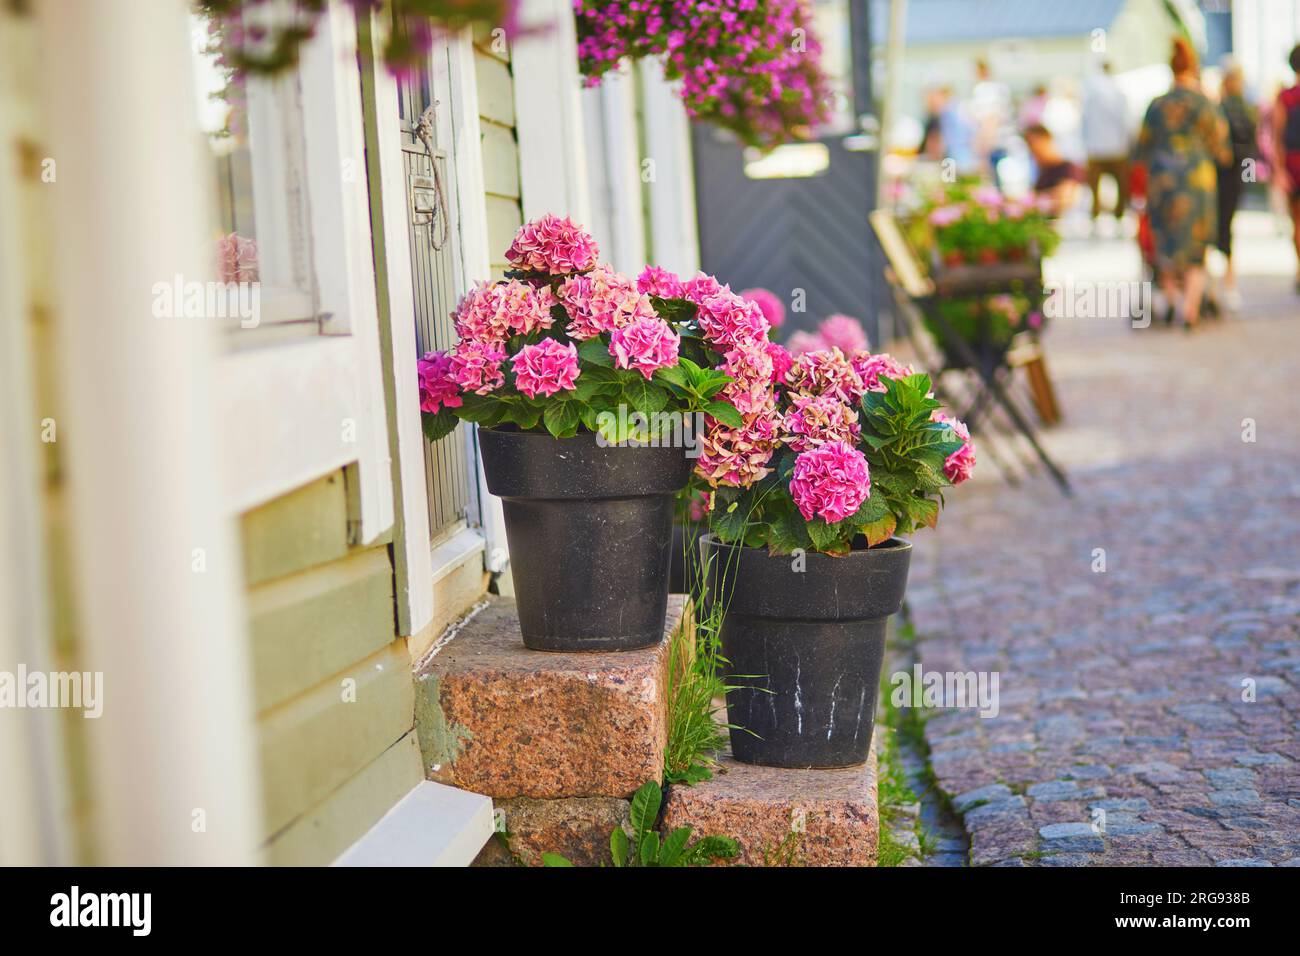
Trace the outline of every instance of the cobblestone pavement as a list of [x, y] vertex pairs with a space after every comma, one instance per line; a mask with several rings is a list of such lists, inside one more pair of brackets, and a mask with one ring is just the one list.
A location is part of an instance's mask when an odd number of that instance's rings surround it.
[[[1131, 330], [1118, 321], [1070, 320], [1057, 323], [1047, 340], [1050, 365], [1067, 418], [1046, 439], [1075, 482], [1076, 497], [1066, 500], [1044, 476], [1012, 489], [991, 468], [951, 495], [938, 532], [918, 535], [909, 597], [925, 670], [998, 672], [1001, 712], [989, 719], [969, 709], [940, 711], [925, 724], [934, 774], [965, 820], [972, 865], [1300, 865], [1300, 304], [1281, 275], [1243, 281], [1249, 313], [1190, 334], [1164, 329]], [[1242, 440], [1248, 419], [1254, 422], [1254, 442]], [[1075, 265], [1103, 257], [1086, 252]]]

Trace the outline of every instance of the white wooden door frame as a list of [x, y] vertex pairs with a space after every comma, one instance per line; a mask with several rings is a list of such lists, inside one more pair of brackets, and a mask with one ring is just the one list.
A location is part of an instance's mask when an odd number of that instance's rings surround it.
[[394, 522], [394, 505], [373, 267], [355, 22], [350, 5], [334, 0], [302, 53], [299, 67], [312, 261], [322, 335], [236, 351], [218, 362], [216, 391], [222, 455], [222, 484], [229, 509], [240, 513], [342, 467], [355, 464], [359, 487], [353, 490], [360, 505], [354, 544], [369, 544], [388, 531]]
[[642, 135], [648, 159], [654, 162], [654, 178], [645, 184], [649, 217], [650, 248], [648, 252], [651, 263], [685, 277], [695, 274], [700, 264], [691, 139], [690, 122], [678, 93], [664, 77], [661, 63], [656, 59], [644, 59], [635, 66], [640, 73]]

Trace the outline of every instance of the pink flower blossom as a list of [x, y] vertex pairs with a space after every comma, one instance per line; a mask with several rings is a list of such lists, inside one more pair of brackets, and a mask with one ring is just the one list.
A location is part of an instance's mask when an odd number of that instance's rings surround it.
[[572, 343], [562, 343], [552, 338], [543, 338], [539, 343], [523, 346], [511, 360], [517, 389], [529, 398], [535, 398], [539, 395], [549, 396], [561, 391], [574, 390], [579, 373], [579, 364], [576, 346]]
[[790, 493], [802, 516], [809, 521], [819, 516], [830, 525], [855, 514], [871, 493], [868, 463], [862, 452], [846, 442], [838, 441], [820, 445], [803, 452], [796, 458], [790, 485]]
[[459, 393], [459, 388], [452, 376], [452, 357], [446, 352], [432, 351], [427, 353], [417, 362], [420, 397], [420, 408], [422, 412], [437, 413], [442, 407], [453, 408], [463, 405], [463, 401]]
[[838, 348], [831, 348], [802, 353], [795, 357], [793, 365], [786, 377], [786, 382], [791, 392], [809, 395], [830, 395], [844, 404], [855, 404], [864, 392], [863, 382], [848, 360]]
[[259, 282], [258, 248], [255, 239], [240, 236], [233, 232], [220, 238], [217, 243], [218, 263], [222, 283]]
[[487, 343], [502, 343], [513, 334], [527, 335], [538, 329], [549, 329], [554, 322], [550, 311], [556, 301], [549, 287], [538, 287], [516, 280], [494, 283], [480, 282], [461, 299], [452, 315], [459, 339]]
[[772, 328], [779, 328], [784, 322], [786, 312], [784, 304], [773, 292], [764, 288], [753, 288], [744, 290], [740, 293], [743, 298], [756, 304]]
[[1001, 191], [993, 186], [981, 186], [973, 191], [971, 195], [973, 200], [981, 206], [989, 210], [997, 210], [1002, 206], [1003, 198]]
[[769, 473], [767, 465], [776, 449], [779, 432], [779, 426], [775, 413], [761, 412], [746, 419], [741, 429], [729, 428], [719, 421], [709, 418], [706, 432], [700, 439], [700, 453], [696, 462], [696, 473], [714, 487], [722, 485], [745, 488], [760, 480]]
[[730, 402], [744, 416], [773, 408], [775, 403], [773, 358], [763, 345], [750, 344], [727, 351], [720, 370], [732, 378], [725, 386], [720, 394], [723, 399]]
[[796, 357], [802, 354], [827, 348], [827, 344], [818, 333], [801, 330], [796, 330], [790, 336], [786, 344], [790, 355]]
[[931, 226], [941, 229], [954, 224], [963, 218], [966, 213], [965, 208], [959, 205], [949, 205], [936, 208], [929, 215], [928, 219]]
[[786, 348], [775, 342], [768, 341], [764, 347], [772, 362], [773, 369], [772, 374], [772, 384], [783, 382], [793, 364], [794, 358]]
[[724, 287], [714, 294], [704, 297], [698, 304], [697, 321], [706, 341], [722, 352], [738, 346], [767, 339], [770, 326], [759, 307]]
[[837, 347], [846, 355], [851, 355], [860, 350], [865, 350], [869, 348], [867, 335], [860, 321], [847, 315], [836, 314], [828, 317], [820, 323], [818, 331], [825, 347]]
[[855, 446], [860, 437], [860, 427], [857, 414], [852, 408], [830, 395], [810, 396], [796, 394], [791, 397], [791, 408], [785, 415], [783, 424], [786, 435], [786, 443], [798, 453], [829, 442], [845, 442]]
[[662, 298], [683, 298], [683, 284], [679, 277], [673, 273], [663, 268], [648, 265], [637, 278], [637, 288], [641, 293]]
[[698, 305], [702, 304], [704, 299], [720, 292], [724, 288], [715, 277], [698, 271], [696, 275], [682, 284], [683, 297]]
[[451, 359], [451, 376], [462, 391], [471, 391], [479, 395], [485, 395], [500, 387], [505, 382], [501, 365], [507, 355], [503, 344], [473, 340], [463, 340], [456, 346]]
[[680, 337], [669, 324], [656, 317], [639, 319], [612, 332], [609, 350], [618, 368], [638, 370], [648, 381], [658, 369], [677, 364]]
[[854, 355], [851, 362], [855, 371], [862, 382], [865, 391], [882, 392], [888, 390], [880, 380], [881, 376], [896, 380], [913, 374], [913, 369], [909, 366], [904, 366], [887, 353], [871, 354], [863, 351]]
[[643, 319], [659, 319], [647, 295], [639, 292], [634, 281], [602, 265], [587, 273], [567, 278], [559, 288], [559, 298], [571, 318], [567, 334], [576, 340], [584, 341], [604, 332], [611, 332]]
[[559, 275], [585, 271], [597, 265], [599, 251], [596, 243], [589, 233], [569, 219], [547, 214], [537, 219], [526, 223], [518, 230], [506, 255], [507, 260], [520, 269]]
[[712, 501], [713, 493], [707, 491], [701, 493], [697, 496], [691, 498], [688, 504], [688, 514], [690, 522], [701, 523], [707, 520], [708, 514], [712, 507]]
[[955, 486], [970, 478], [976, 463], [975, 449], [967, 426], [958, 420], [936, 410], [932, 415], [932, 420], [950, 426], [957, 439], [964, 443], [962, 448], [949, 455], [945, 461], [944, 468], [945, 475]]

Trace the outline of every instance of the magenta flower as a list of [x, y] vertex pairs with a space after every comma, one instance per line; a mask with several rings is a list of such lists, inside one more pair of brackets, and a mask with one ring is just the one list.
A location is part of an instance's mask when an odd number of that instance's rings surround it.
[[851, 355], [860, 350], [867, 350], [869, 347], [867, 335], [860, 321], [847, 315], [836, 314], [828, 317], [819, 324], [819, 333], [826, 347], [837, 347], [846, 355]]
[[770, 330], [770, 325], [757, 305], [723, 287], [719, 291], [702, 299], [698, 304], [697, 321], [706, 341], [721, 352], [746, 344], [765, 340]]
[[656, 370], [677, 364], [680, 336], [665, 322], [657, 318], [641, 318], [612, 332], [609, 350], [618, 368], [638, 370], [648, 381]]
[[513, 334], [529, 334], [538, 329], [548, 329], [554, 322], [550, 311], [556, 300], [549, 287], [538, 287], [516, 280], [494, 283], [480, 282], [461, 299], [452, 315], [459, 339], [487, 343], [502, 343]]
[[948, 456], [944, 465], [945, 476], [955, 485], [959, 484], [970, 478], [976, 463], [975, 451], [968, 427], [958, 420], [936, 410], [932, 415], [932, 420], [947, 425], [952, 428], [957, 440], [964, 442], [962, 448]]
[[683, 298], [683, 284], [679, 277], [673, 273], [663, 268], [648, 265], [637, 278], [637, 288], [641, 293], [662, 298]]
[[537, 344], [525, 345], [511, 359], [517, 389], [529, 398], [535, 398], [539, 395], [550, 396], [560, 391], [574, 390], [579, 373], [579, 365], [576, 347], [571, 343], [562, 343], [552, 338], [544, 338]]
[[1000, 208], [1003, 201], [1002, 193], [995, 186], [981, 186], [973, 191], [971, 195], [973, 200], [987, 210], [996, 210]]
[[904, 366], [887, 353], [870, 354], [864, 351], [853, 355], [851, 363], [862, 383], [865, 391], [882, 392], [888, 390], [880, 380], [881, 376], [896, 380], [913, 374], [913, 369], [909, 366]]
[[773, 359], [762, 342], [749, 344], [728, 350], [720, 370], [732, 378], [720, 393], [722, 398], [734, 405], [743, 417], [773, 408], [775, 403]]
[[795, 394], [791, 396], [792, 407], [786, 414], [783, 421], [787, 444], [797, 452], [802, 452], [833, 441], [856, 445], [861, 435], [857, 414], [852, 408], [830, 395], [810, 396]]
[[870, 495], [870, 478], [867, 460], [861, 451], [846, 442], [840, 441], [823, 444], [797, 455], [790, 484], [790, 493], [804, 519], [810, 521], [818, 516], [831, 525], [854, 514]]
[[772, 384], [776, 384], [784, 381], [794, 361], [793, 357], [787, 349], [778, 343], [769, 341], [764, 347], [772, 361]]
[[451, 359], [451, 376], [462, 391], [470, 391], [480, 395], [488, 394], [504, 384], [504, 375], [501, 366], [506, 356], [505, 348], [502, 344], [472, 340], [463, 340], [456, 346]]
[[960, 205], [948, 205], [936, 208], [930, 213], [928, 218], [930, 225], [939, 228], [947, 227], [961, 220], [967, 211]]
[[742, 297], [758, 306], [760, 310], [772, 328], [779, 328], [784, 322], [786, 312], [784, 304], [773, 292], [764, 288], [745, 289], [740, 293]]
[[769, 410], [765, 410], [747, 418], [740, 429], [731, 429], [715, 419], [707, 418], [707, 430], [700, 440], [700, 454], [696, 462], [696, 473], [715, 487], [722, 485], [745, 488], [760, 480], [769, 473], [767, 465], [776, 449], [779, 436], [779, 426], [774, 407]]
[[442, 407], [453, 408], [463, 405], [463, 401], [459, 393], [459, 388], [452, 376], [452, 358], [447, 352], [431, 351], [417, 362], [420, 397], [420, 408], [422, 412], [437, 413]]
[[583, 342], [603, 332], [611, 332], [643, 319], [658, 319], [648, 295], [639, 292], [634, 281], [603, 266], [582, 274], [565, 279], [559, 290], [559, 298], [571, 318], [567, 334], [572, 338]]
[[716, 278], [701, 271], [696, 273], [694, 277], [682, 283], [682, 296], [697, 305], [701, 305], [705, 299], [721, 292], [724, 288]]
[[598, 246], [590, 234], [569, 219], [547, 214], [537, 219], [526, 223], [518, 230], [506, 255], [507, 260], [520, 269], [557, 275], [586, 271], [597, 264], [599, 253]]

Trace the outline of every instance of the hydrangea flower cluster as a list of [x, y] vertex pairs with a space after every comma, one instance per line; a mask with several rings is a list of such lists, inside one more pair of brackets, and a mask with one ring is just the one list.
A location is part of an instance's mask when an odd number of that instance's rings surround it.
[[[685, 284], [666, 270], [647, 269], [637, 281], [599, 264], [599, 250], [591, 235], [568, 219], [548, 214], [519, 228], [506, 255], [515, 268], [499, 281], [479, 283], [464, 296], [451, 315], [460, 341], [449, 351], [427, 353], [419, 362], [420, 401], [427, 435], [434, 441], [450, 432], [462, 417], [488, 427], [544, 428], [556, 437], [571, 437], [581, 428], [618, 442], [647, 429], [654, 414], [704, 412], [715, 428], [743, 428], [744, 420], [731, 401], [733, 397], [755, 413], [763, 406], [773, 408], [774, 359], [763, 349], [767, 329], [756, 306], [748, 306], [711, 278], [700, 274], [691, 287], [714, 292], [727, 315], [749, 308], [754, 314], [733, 319], [731, 333], [701, 334], [696, 318], [697, 305], [681, 297]], [[762, 342], [729, 359], [721, 340], [749, 343], [751, 334]], [[762, 460], [771, 456], [770, 440]], [[640, 413], [634, 422], [627, 412]]]
[[575, 0], [580, 68], [591, 86], [627, 59], [661, 57], [668, 80], [679, 80], [680, 95], [690, 116], [733, 130], [748, 145], [771, 146], [793, 138], [808, 139], [829, 114], [830, 87], [820, 65], [822, 48], [810, 28], [812, 18], [806, 0]]
[[[890, 355], [857, 349], [847, 356], [839, 347], [826, 347], [797, 354], [776, 391], [776, 447], [765, 467], [766, 476], [751, 487], [728, 487], [727, 482], [714, 482], [709, 525], [723, 540], [767, 547], [772, 554], [784, 554], [800, 548], [841, 555], [857, 547], [873, 546], [937, 521], [943, 489], [969, 479], [976, 458], [967, 426], [943, 414], [926, 375], [919, 375]], [[736, 408], [744, 410], [744, 401], [737, 395]], [[733, 386], [746, 379], [735, 373]]]

